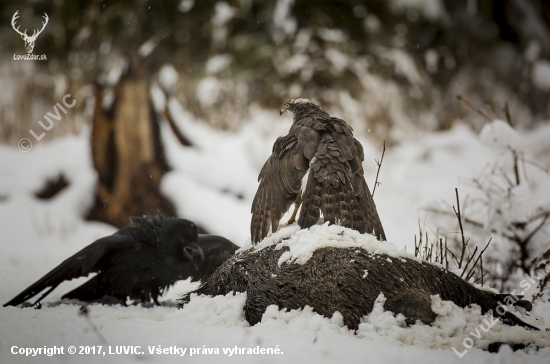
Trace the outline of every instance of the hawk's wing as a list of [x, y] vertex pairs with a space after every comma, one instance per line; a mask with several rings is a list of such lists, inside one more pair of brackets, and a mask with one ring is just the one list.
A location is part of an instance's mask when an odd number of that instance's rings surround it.
[[309, 167], [309, 161], [314, 155], [319, 139], [319, 131], [322, 127], [322, 123], [311, 118], [305, 118], [299, 123], [294, 123], [286, 136], [278, 138], [273, 147], [272, 154], [263, 167], [258, 178], [260, 183], [252, 204], [251, 237], [253, 243], [259, 242], [268, 234], [270, 227], [273, 232], [277, 230], [279, 221], [289, 208], [296, 200], [300, 191], [302, 179]]

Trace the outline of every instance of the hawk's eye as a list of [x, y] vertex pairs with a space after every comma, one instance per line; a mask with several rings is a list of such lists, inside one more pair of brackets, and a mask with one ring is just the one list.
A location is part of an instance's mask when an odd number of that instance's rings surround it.
[[286, 107], [288, 110], [290, 107], [290, 106], [287, 102]]

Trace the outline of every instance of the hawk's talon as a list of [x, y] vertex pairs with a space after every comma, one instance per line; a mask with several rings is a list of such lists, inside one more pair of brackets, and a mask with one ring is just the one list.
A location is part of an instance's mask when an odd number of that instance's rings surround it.
[[298, 210], [301, 205], [302, 199], [301, 195], [300, 197], [295, 203], [295, 207], [293, 212], [290, 218], [287, 223], [287, 225], [289, 225], [293, 224], [296, 220], [295, 220], [297, 213]]

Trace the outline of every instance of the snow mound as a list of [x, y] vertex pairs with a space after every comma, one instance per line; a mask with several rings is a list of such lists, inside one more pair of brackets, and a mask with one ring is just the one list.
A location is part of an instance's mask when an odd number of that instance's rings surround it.
[[273, 246], [278, 250], [288, 246], [288, 251], [282, 254], [278, 262], [279, 267], [283, 262], [304, 264], [312, 257], [314, 252], [318, 249], [329, 247], [346, 248], [354, 248], [363, 249], [375, 254], [385, 254], [391, 257], [398, 258], [409, 258], [420, 262], [421, 260], [412, 254], [402, 250], [399, 250], [395, 244], [388, 242], [380, 242], [375, 236], [368, 234], [362, 234], [355, 230], [337, 225], [331, 225], [327, 222], [321, 225], [317, 225], [313, 226], [308, 229], [300, 229], [297, 223], [283, 227], [254, 246], [249, 242], [236, 252], [241, 252], [251, 249], [258, 251]]
[[437, 295], [432, 297], [432, 310], [438, 315], [436, 319], [430, 326], [420, 322], [408, 327], [402, 314], [395, 315], [391, 312], [384, 309], [386, 299], [382, 293], [376, 299], [372, 312], [362, 318], [361, 323], [356, 331], [350, 330], [344, 325], [342, 315], [336, 311], [331, 318], [327, 318], [315, 312], [310, 306], [297, 310], [280, 310], [274, 305], [268, 307], [260, 322], [254, 328], [276, 328], [285, 327], [293, 333], [302, 332], [314, 333], [319, 337], [338, 335], [355, 337], [367, 341], [384, 342], [392, 344], [422, 347], [428, 349], [441, 349], [450, 350], [454, 348], [459, 353], [463, 353], [466, 349], [464, 342], [468, 345], [472, 342], [475, 349], [487, 349], [489, 344], [496, 342], [531, 344], [541, 347], [537, 355], [545, 356], [550, 354], [550, 348], [544, 347], [550, 344], [550, 334], [546, 332], [538, 332], [527, 330], [521, 327], [512, 327], [505, 325], [500, 321], [487, 315], [483, 316], [478, 305], [462, 309], [450, 301], [442, 301]]
[[537, 60], [533, 65], [532, 76], [532, 80], [536, 87], [540, 89], [545, 91], [550, 90], [550, 62], [546, 60]]
[[307, 306], [299, 310], [292, 310], [280, 309], [275, 305], [271, 305], [267, 307], [260, 323], [254, 327], [272, 328], [279, 327], [285, 327], [291, 331], [307, 331], [313, 333], [333, 333], [353, 336], [353, 332], [349, 330], [344, 324], [343, 316], [339, 312], [335, 312], [331, 318], [327, 318], [315, 312], [311, 306]]
[[510, 125], [503, 121], [497, 119], [492, 122], [485, 125], [482, 129], [480, 133], [480, 138], [484, 144], [485, 144], [496, 149], [508, 149], [506, 148], [518, 149], [520, 142], [520, 138], [518, 134]]
[[244, 327], [249, 327], [248, 323], [245, 319], [243, 310], [246, 300], [246, 293], [238, 293], [229, 293], [224, 296], [205, 296], [193, 294], [191, 296], [190, 302], [185, 305], [174, 317], [178, 319], [184, 319], [188, 322], [213, 326]]
[[[405, 317], [401, 314], [394, 316], [392, 312], [384, 310], [385, 297], [381, 293], [375, 302], [372, 312], [364, 317], [357, 331], [357, 336], [363, 339], [392, 341], [408, 345], [415, 345], [433, 349], [454, 349], [461, 353], [466, 349], [464, 342], [469, 345], [471, 339], [475, 348], [486, 349], [490, 343], [499, 342], [531, 344], [546, 346], [550, 344], [550, 333], [530, 331], [518, 326], [511, 327], [503, 324], [500, 320], [489, 315], [482, 315], [480, 307], [474, 304], [470, 307], [462, 309], [450, 301], [442, 301], [438, 295], [432, 297], [432, 309], [437, 315], [436, 319], [430, 326], [419, 322], [406, 328]], [[546, 354], [550, 353], [550, 348], [542, 349]]]

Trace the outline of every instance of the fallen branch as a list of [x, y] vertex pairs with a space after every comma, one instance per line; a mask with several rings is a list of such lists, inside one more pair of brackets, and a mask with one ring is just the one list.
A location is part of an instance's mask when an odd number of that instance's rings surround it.
[[94, 333], [98, 338], [104, 345], [108, 345], [108, 343], [96, 326], [91, 320], [89, 316], [89, 309], [85, 306], [81, 306], [79, 310], [79, 315], [84, 316], [86, 320], [86, 321]]

